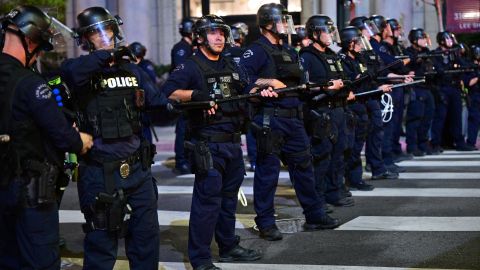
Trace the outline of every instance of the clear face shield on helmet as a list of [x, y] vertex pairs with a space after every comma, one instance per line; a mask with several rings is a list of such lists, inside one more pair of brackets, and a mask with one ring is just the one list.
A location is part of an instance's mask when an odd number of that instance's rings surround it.
[[417, 40], [418, 47], [419, 46], [423, 48], [431, 47], [432, 45], [432, 43], [429, 35], [425, 33], [424, 33], [422, 37]]
[[282, 35], [289, 35], [296, 34], [296, 32], [294, 28], [293, 20], [291, 15], [274, 15], [273, 18], [273, 22], [272, 31], [277, 34]]
[[[316, 32], [318, 33], [320, 37], [320, 41], [327, 43], [328, 41], [328, 46], [329, 46], [334, 43], [339, 44], [340, 42], [340, 38], [339, 33], [337, 29], [334, 25], [330, 25], [326, 26], [319, 26], [315, 27]], [[322, 33], [323, 33], [327, 34], [328, 38], [327, 39], [329, 40], [322, 40]]]
[[372, 47], [369, 41], [366, 37], [362, 35], [362, 36], [357, 38], [353, 40], [355, 43], [355, 47], [359, 46], [361, 52], [362, 51], [371, 51], [372, 49]]
[[231, 45], [235, 44], [235, 40], [230, 27], [228, 25], [220, 24], [212, 24], [207, 30], [207, 34], [209, 30], [210, 31], [213, 31], [217, 29], [221, 30], [224, 34], [225, 41], [225, 45]]
[[110, 20], [111, 21], [103, 21], [87, 27], [87, 29], [83, 35], [83, 38], [85, 38], [94, 46], [95, 50], [100, 50], [104, 49], [107, 50], [117, 48], [123, 45], [125, 41], [123, 32], [120, 26], [114, 21]]
[[71, 29], [53, 17], [51, 17], [51, 23], [50, 27], [52, 35], [51, 39], [50, 40], [50, 44], [52, 44], [53, 48], [53, 50], [66, 50], [67, 47], [73, 45], [71, 44], [75, 44], [76, 33]]
[[375, 23], [369, 20], [365, 20], [363, 23], [363, 29], [365, 29], [371, 37], [372, 36], [373, 36], [380, 33], [379, 29], [378, 28]]

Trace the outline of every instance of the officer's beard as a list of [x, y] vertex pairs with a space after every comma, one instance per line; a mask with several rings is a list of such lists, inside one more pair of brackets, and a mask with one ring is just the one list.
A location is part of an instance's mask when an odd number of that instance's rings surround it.
[[320, 38], [317, 39], [313, 39], [314, 42], [318, 44], [318, 45], [324, 49], [328, 48], [330, 46], [320, 40]]

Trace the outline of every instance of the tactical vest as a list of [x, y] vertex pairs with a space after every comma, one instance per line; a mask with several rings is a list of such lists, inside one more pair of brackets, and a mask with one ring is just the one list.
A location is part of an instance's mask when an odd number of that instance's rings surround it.
[[7, 62], [2, 61], [0, 64], [0, 81], [1, 109], [0, 134], [6, 134], [10, 135], [10, 143], [0, 143], [0, 187], [5, 186], [20, 169], [23, 163], [27, 160], [34, 160], [44, 162], [46, 154], [45, 146], [48, 142], [44, 139], [40, 130], [35, 124], [32, 119], [21, 121], [16, 121], [12, 119], [12, 113], [13, 101], [17, 91], [27, 91], [32, 89], [24, 89], [18, 86], [21, 81], [29, 77], [38, 76], [31, 71], [15, 64], [9, 61]]
[[317, 58], [323, 65], [327, 73], [327, 80], [336, 79], [344, 79], [343, 68], [340, 59], [336, 56], [338, 55], [327, 53], [322, 53], [316, 49], [312, 46], [307, 46], [309, 47], [303, 48], [301, 49], [300, 54], [305, 53], [303, 52], [308, 52], [312, 54], [317, 57]]
[[140, 112], [143, 108], [144, 104], [144, 93], [139, 88], [138, 78], [133, 74], [120, 66], [115, 72], [102, 72], [91, 79], [90, 91], [86, 94], [78, 97], [80, 110], [82, 115], [80, 130], [93, 135], [94, 139], [100, 137], [105, 140], [110, 140], [127, 138], [133, 135], [141, 132], [141, 118]]
[[[202, 82], [203, 87], [199, 90], [208, 92], [213, 99], [222, 99], [238, 96], [244, 87], [239, 74], [235, 69], [235, 65], [231, 59], [222, 57], [220, 61], [223, 61], [224, 65], [223, 69], [218, 71], [209, 66], [204, 60], [200, 59], [198, 55], [193, 55], [190, 59], [197, 65], [203, 77]], [[197, 110], [192, 110], [188, 112], [188, 116], [191, 126], [200, 127], [204, 127], [209, 125], [213, 125], [233, 122], [236, 127], [240, 127], [243, 122], [243, 104], [238, 101], [233, 102], [227, 102], [219, 104], [215, 114], [211, 116], [209, 116]]]
[[[368, 67], [367, 66], [362, 60], [363, 60], [360, 54], [356, 53], [355, 58], [355, 59], [350, 58], [347, 54], [342, 51], [338, 54], [339, 56], [342, 60], [345, 65], [346, 66], [356, 75], [364, 73], [368, 71]], [[359, 93], [361, 88], [366, 86], [365, 82], [361, 85], [355, 85], [355, 88], [351, 90], [355, 92], [353, 93]]]
[[375, 74], [380, 68], [380, 67], [384, 65], [384, 64], [380, 57], [372, 50], [373, 51], [364, 51], [360, 53], [364, 62], [365, 62], [366, 66], [366, 70], [370, 70], [374, 72]]
[[268, 45], [258, 41], [254, 42], [261, 46], [267, 53], [270, 59], [271, 64], [262, 70], [258, 76], [260, 78], [270, 78], [277, 79], [284, 83], [287, 87], [294, 86], [300, 84], [303, 74], [300, 65], [288, 52], [285, 48], [275, 49]]

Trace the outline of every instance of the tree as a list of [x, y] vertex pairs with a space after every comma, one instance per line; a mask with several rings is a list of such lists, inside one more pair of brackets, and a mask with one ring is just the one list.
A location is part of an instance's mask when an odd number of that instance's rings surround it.
[[60, 21], [64, 23], [65, 19], [66, 0], [0, 0], [0, 14], [5, 14], [15, 7], [19, 5], [31, 5], [36, 6], [40, 8], [47, 13], [47, 14], [56, 18]]

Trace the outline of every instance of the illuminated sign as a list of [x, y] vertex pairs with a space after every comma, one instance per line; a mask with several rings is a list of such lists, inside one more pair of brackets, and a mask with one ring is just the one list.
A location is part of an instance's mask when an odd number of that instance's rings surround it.
[[447, 23], [445, 28], [456, 33], [471, 33], [480, 32], [480, 0], [472, 0], [454, 1], [450, 0], [446, 2], [447, 10]]

